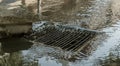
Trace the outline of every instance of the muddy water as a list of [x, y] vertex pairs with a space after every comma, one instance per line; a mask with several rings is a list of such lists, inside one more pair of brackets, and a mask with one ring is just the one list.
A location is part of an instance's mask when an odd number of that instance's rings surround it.
[[[118, 47], [120, 43], [119, 44], [120, 40], [119, 42], [120, 38], [119, 36], [120, 32], [120, 28], [119, 30], [120, 24], [119, 20], [116, 25], [113, 25], [113, 27], [111, 27], [103, 29], [103, 32], [104, 30], [109, 37], [106, 38], [108, 39], [105, 39], [102, 43], [101, 41], [101, 45], [96, 49], [98, 50], [95, 50], [93, 54], [86, 59], [88, 60], [84, 60], [79, 63], [83, 66], [93, 66], [93, 65], [97, 66], [100, 65], [98, 64], [103, 65], [105, 64], [100, 64], [102, 62], [105, 61], [106, 58], [109, 57], [110, 53], [111, 53], [112, 49], [115, 49], [117, 45]], [[115, 63], [117, 63], [116, 61]], [[118, 65], [120, 65], [119, 63]], [[86, 63], [88, 64], [85, 64]]]
[[[64, 51], [59, 48], [52, 47], [46, 46], [40, 43], [32, 42], [33, 43], [32, 47], [30, 42], [17, 38], [18, 40], [17, 42], [16, 38], [12, 39], [5, 39], [0, 41], [2, 44], [2, 53], [10, 53], [10, 56], [9, 56], [7, 61], [3, 63], [3, 66], [6, 64], [9, 66], [104, 66], [106, 61], [107, 60], [112, 49], [115, 49], [117, 45], [119, 45], [120, 36], [119, 38], [120, 29], [120, 20], [118, 19], [119, 15], [119, 14], [116, 14], [119, 12], [119, 8], [115, 8], [120, 4], [115, 4], [119, 1], [117, 0], [112, 1], [108, 0], [94, 0], [91, 2], [88, 0], [76, 0], [76, 3], [83, 2], [84, 2], [83, 6], [80, 4], [75, 6], [75, 5], [71, 8], [75, 8], [77, 12], [74, 13], [74, 9], [69, 8], [69, 9], [65, 10], [67, 9], [63, 10], [66, 12], [68, 11], [69, 12], [65, 14], [67, 14], [71, 13], [72, 14], [76, 14], [78, 18], [79, 15], [79, 18], [75, 19], [75, 22], [70, 21], [72, 22], [66, 23], [69, 25], [80, 25], [81, 23], [85, 24], [84, 26], [88, 24], [92, 25], [86, 28], [95, 29], [99, 28], [98, 25], [100, 25], [111, 23], [111, 21], [116, 22], [118, 22], [114, 25], [111, 26], [113, 27], [107, 27], [100, 30], [103, 31], [106, 33], [104, 37], [103, 35], [102, 38], [106, 38], [104, 40], [98, 39], [95, 40], [92, 44], [91, 46], [95, 48], [93, 52], [93, 49], [89, 49], [90, 55], [87, 55], [87, 57], [78, 57], [77, 60], [71, 59], [67, 59], [70, 58], [72, 56], [74, 56], [74, 53], [68, 51]], [[109, 10], [110, 8], [110, 12], [113, 11], [113, 16], [111, 16], [107, 10]], [[89, 3], [89, 7], [88, 5], [85, 5]], [[6, 45], [8, 44], [13, 44], [11, 45]], [[37, 26], [35, 25], [34, 25], [35, 28]], [[95, 42], [95, 46], [93, 46], [94, 44]], [[115, 64], [117, 65], [119, 66], [119, 64]], [[67, 19], [66, 17], [65, 21]], [[39, 25], [39, 24], [37, 25], [38, 27]], [[102, 40], [101, 41], [101, 42], [98, 41]], [[67, 5], [66, 7], [68, 8]], [[105, 16], [108, 15], [107, 17]], [[13, 41], [16, 40], [15, 42]], [[109, 61], [108, 63], [110, 64]], [[111, 65], [106, 65], [109, 66]], [[117, 17], [115, 16], [117, 15]], [[101, 27], [103, 26], [99, 26]], [[0, 62], [1, 64], [1, 60]], [[114, 64], [113, 66], [115, 66]], [[80, 6], [82, 7], [79, 7]], [[81, 11], [82, 10], [84, 11]], [[78, 20], [79, 19], [81, 20]], [[20, 47], [22, 48], [19, 48]], [[112, 66], [112, 63], [111, 64]]]
[[[86, 28], [93, 29], [97, 29], [101, 27], [105, 24], [108, 23], [110, 23], [110, 21], [109, 21], [111, 17], [110, 18], [111, 14], [111, 8], [110, 10], [111, 5], [111, 1], [109, 0], [75, 0], [73, 3], [72, 0], [68, 0], [71, 1], [62, 5], [61, 10], [58, 11], [54, 13], [54, 12], [52, 13], [51, 11], [52, 15], [48, 14], [50, 15], [46, 18], [46, 20], [58, 22], [67, 23], [69, 25], [76, 25]], [[46, 16], [44, 12], [43, 15], [44, 16]], [[48, 13], [46, 12], [47, 15], [49, 12], [48, 10]], [[101, 24], [102, 26], [100, 26]], [[72, 5], [69, 5], [70, 4]], [[106, 17], [107, 16], [109, 17]]]

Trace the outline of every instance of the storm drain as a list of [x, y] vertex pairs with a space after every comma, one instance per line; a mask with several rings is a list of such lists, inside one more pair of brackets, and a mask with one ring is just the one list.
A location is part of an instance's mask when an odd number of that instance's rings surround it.
[[43, 28], [39, 33], [35, 33], [40, 35], [37, 35], [37, 39], [35, 41], [42, 43], [46, 45], [57, 47], [59, 47], [64, 50], [71, 51], [75, 51], [79, 50], [82, 46], [83, 45], [95, 37], [98, 33], [99, 32], [89, 30], [81, 29], [76, 29], [69, 27], [62, 26], [61, 28], [61, 26], [57, 27], [53, 26], [48, 26], [50, 27]]

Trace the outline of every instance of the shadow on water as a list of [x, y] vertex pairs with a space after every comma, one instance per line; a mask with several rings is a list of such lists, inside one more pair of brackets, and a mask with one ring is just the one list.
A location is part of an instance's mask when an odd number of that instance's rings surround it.
[[28, 40], [26, 40], [22, 38], [8, 38], [4, 39], [0, 39], [0, 41], [2, 45], [2, 49], [4, 52], [13, 53], [11, 52], [16, 52], [21, 50], [25, 50], [31, 47], [32, 45], [32, 43], [27, 41]]
[[27, 40], [23, 38], [17, 37], [13, 37], [15, 38], [9, 37], [11, 38], [6, 38], [0, 39], [1, 45], [2, 46], [0, 50], [0, 66], [23, 66], [23, 65], [22, 61], [23, 63], [22, 58], [23, 60], [22, 55], [21, 51], [26, 50], [28, 50], [33, 44]]

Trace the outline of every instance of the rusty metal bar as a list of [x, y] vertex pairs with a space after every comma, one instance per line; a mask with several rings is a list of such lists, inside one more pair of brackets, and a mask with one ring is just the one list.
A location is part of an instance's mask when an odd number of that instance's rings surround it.
[[90, 34], [92, 33], [90, 33], [83, 38], [82, 39], [82, 40], [77, 42], [77, 44], [73, 49], [72, 47], [72, 52], [74, 50], [75, 51], [77, 51], [75, 50], [81, 48], [79, 47], [81, 46], [78, 46], [83, 44], [91, 38]]
[[[48, 36], [56, 32], [53, 30], [50, 31], [47, 31], [49, 32], [45, 35], [44, 35], [36, 40], [34, 41], [39, 41], [43, 39], [46, 39]], [[51, 34], [50, 34], [50, 33], [51, 33]]]
[[59, 43], [57, 42], [60, 41], [70, 33], [68, 32], [64, 32], [66, 33], [62, 33], [64, 34], [60, 37], [56, 39], [55, 43], [52, 44], [53, 46]]
[[[88, 44], [89, 43], [85, 43], [84, 45], [78, 48], [79, 49], [75, 51], [80, 51], [84, 49], [84, 46], [85, 48]], [[93, 39], [97, 34], [98, 33], [92, 33], [94, 34], [90, 36], [91, 38], [89, 39]], [[89, 42], [89, 41], [88, 40], [88, 42]]]
[[[82, 37], [84, 34], [84, 32], [79, 33], [81, 34], [77, 34], [79, 35], [75, 37], [74, 35], [75, 39], [72, 39], [71, 41], [74, 40], [73, 42], [76, 42], [77, 39]], [[70, 41], [67, 43], [68, 44], [63, 44], [65, 45], [61, 48], [65, 48], [66, 46], [71, 46]], [[70, 47], [68, 47], [68, 48], [69, 48]]]
[[[74, 42], [74, 43], [78, 41], [78, 39], [80, 39], [84, 36], [86, 32], [81, 32], [83, 33], [79, 34], [79, 36], [75, 39], [72, 41], [68, 43], [70, 46], [64, 50], [68, 50], [72, 47], [76, 45], [72, 43]], [[67, 46], [69, 45], [65, 45]], [[65, 48], [64, 46], [63, 48]], [[71, 44], [72, 44], [73, 45], [71, 45]]]
[[96, 36], [97, 33], [92, 31], [82, 30], [78, 29], [80, 30], [72, 30], [72, 31], [68, 29], [68, 30], [65, 28], [60, 29], [53, 27], [48, 27], [43, 29], [43, 34], [45, 31], [45, 34], [36, 40], [50, 46], [54, 46], [59, 47], [65, 50], [76, 51], [80, 48], [83, 46], [81, 45], [83, 45], [91, 39], [95, 37], [93, 36]]
[[74, 44], [76, 45], [70, 48], [72, 49], [70, 50], [74, 51], [74, 50], [82, 45], [81, 43], [85, 41], [86, 41], [86, 40], [89, 36], [89, 34], [86, 34], [88, 35], [84, 35], [86, 36], [82, 38]]
[[70, 40], [71, 38], [72, 33], [69, 34], [69, 35], [63, 38], [62, 39], [57, 46], [60, 46], [61, 48], [61, 44], [63, 47], [63, 43], [64, 43]]

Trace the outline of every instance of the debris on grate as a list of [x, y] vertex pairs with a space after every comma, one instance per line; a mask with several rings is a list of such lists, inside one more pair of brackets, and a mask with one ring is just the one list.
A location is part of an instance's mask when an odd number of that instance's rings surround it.
[[[48, 25], [50, 26], [46, 25], [48, 26], [44, 26], [44, 28], [39, 26], [39, 32], [34, 33], [34, 35], [37, 35], [37, 37], [35, 41], [38, 42], [42, 43], [46, 45], [57, 47], [59, 47], [64, 50], [69, 51], [75, 51], [79, 50], [82, 46], [83, 45], [92, 39], [98, 34], [102, 32], [97, 32], [99, 31], [85, 29], [78, 27], [77, 28], [74, 26], [70, 27], [72, 26], [57, 25]], [[41, 28], [43, 29], [40, 29]]]

